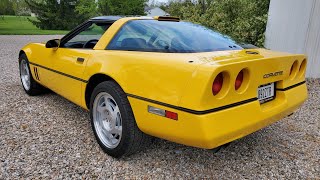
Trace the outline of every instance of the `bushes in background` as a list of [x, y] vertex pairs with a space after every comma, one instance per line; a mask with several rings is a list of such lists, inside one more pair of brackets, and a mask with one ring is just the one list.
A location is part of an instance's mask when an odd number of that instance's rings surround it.
[[181, 19], [190, 21], [201, 24], [227, 35], [239, 42], [243, 42], [252, 44], [262, 47], [264, 44], [265, 37], [264, 35], [266, 27], [269, 6], [270, 0], [199, 0], [195, 1], [187, 0], [174, 0], [176, 1], [171, 1], [165, 10], [171, 15], [180, 17]]

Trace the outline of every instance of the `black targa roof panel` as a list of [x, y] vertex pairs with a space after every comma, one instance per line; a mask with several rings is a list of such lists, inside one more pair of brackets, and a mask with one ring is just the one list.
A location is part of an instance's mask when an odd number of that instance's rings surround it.
[[122, 16], [98, 16], [100, 17], [95, 17], [90, 19], [90, 20], [95, 21], [116, 21], [124, 17]]

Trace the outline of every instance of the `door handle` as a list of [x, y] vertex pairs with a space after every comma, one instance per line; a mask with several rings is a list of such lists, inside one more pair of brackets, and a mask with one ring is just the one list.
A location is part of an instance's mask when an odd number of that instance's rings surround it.
[[77, 60], [77, 62], [83, 63], [85, 59], [80, 57], [78, 57]]

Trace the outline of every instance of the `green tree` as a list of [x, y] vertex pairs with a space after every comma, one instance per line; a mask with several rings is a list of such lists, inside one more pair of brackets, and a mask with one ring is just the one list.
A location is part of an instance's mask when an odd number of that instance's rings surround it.
[[88, 19], [96, 16], [99, 15], [98, 8], [96, 1], [97, 0], [80, 0], [76, 7], [76, 12], [78, 12], [78, 13], [83, 15], [84, 17]]
[[265, 37], [264, 35], [266, 27], [267, 20], [267, 16], [269, 7], [270, 0], [203, 0], [193, 1], [187, 0], [185, 1], [181, 0], [170, 2], [167, 10], [171, 15], [180, 17], [182, 19], [190, 21], [201, 24], [227, 35], [240, 42], [250, 43], [259, 46], [263, 46]]
[[79, 14], [76, 10], [76, 7], [80, 0], [40, 0], [42, 1], [37, 0], [26, 0], [26, 2], [31, 10], [31, 11], [37, 15], [37, 20], [33, 20], [29, 19], [29, 20], [40, 29], [63, 30], [69, 30], [73, 28], [86, 19], [84, 15]]
[[0, 15], [14, 15], [15, 13], [13, 8], [13, 4], [11, 0], [0, 0]]
[[104, 15], [145, 15], [144, 8], [147, 0], [103, 0], [99, 0], [98, 3], [98, 8], [100, 13]]
[[25, 1], [26, 0], [11, 0], [13, 9], [15, 13], [15, 15], [25, 15], [30, 16], [31, 11], [30, 10], [28, 6]]

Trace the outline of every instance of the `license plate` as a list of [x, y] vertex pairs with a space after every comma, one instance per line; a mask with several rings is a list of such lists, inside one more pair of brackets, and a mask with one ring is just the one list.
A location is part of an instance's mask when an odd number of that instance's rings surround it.
[[261, 104], [269, 101], [274, 99], [275, 95], [275, 83], [271, 83], [269, 84], [260, 86], [258, 89], [257, 94], [258, 92], [258, 100], [259, 100]]

